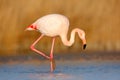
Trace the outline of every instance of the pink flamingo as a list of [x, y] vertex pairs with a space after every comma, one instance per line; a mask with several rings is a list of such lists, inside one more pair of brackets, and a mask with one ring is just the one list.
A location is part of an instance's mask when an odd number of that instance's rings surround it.
[[[51, 72], [53, 72], [55, 68], [55, 62], [53, 58], [53, 49], [55, 41], [55, 37], [57, 36], [61, 36], [60, 37], [64, 45], [69, 46], [70, 46], [74, 43], [75, 33], [77, 32], [79, 36], [79, 37], [82, 41], [83, 45], [83, 49], [87, 48], [86, 47], [86, 45], [85, 32], [82, 30], [77, 28], [73, 29], [71, 33], [70, 40], [67, 39], [67, 35], [69, 27], [69, 22], [68, 18], [65, 17], [65, 16], [58, 14], [51, 14], [44, 16], [40, 18], [27, 28], [26, 30], [36, 30], [42, 33], [41, 35], [30, 47], [32, 50], [41, 55], [50, 60], [50, 66]], [[43, 36], [47, 36], [52, 37], [52, 45], [51, 47], [50, 56], [48, 56], [42, 52], [34, 48], [34, 47], [36, 44]]]

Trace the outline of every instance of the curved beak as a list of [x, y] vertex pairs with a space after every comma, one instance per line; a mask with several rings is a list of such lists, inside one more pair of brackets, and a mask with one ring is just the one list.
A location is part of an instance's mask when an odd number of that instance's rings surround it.
[[87, 44], [86, 43], [86, 39], [83, 39], [83, 49], [86, 49]]
[[86, 49], [87, 44], [84, 44], [83, 47], [83, 49]]

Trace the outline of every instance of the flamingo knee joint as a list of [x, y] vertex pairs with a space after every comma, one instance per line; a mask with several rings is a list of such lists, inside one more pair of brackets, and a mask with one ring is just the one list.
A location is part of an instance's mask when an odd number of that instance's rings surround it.
[[31, 44], [30, 49], [32, 49], [33, 51], [34, 48], [33, 44], [32, 46]]

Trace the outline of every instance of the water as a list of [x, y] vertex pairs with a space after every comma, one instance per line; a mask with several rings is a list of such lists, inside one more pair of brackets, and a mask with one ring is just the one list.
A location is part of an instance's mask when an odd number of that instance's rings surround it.
[[120, 62], [118, 61], [96, 61], [92, 60], [90, 61], [72, 60], [57, 60], [56, 62], [57, 66], [55, 71], [53, 72], [55, 73], [50, 73], [49, 66], [49, 61], [34, 61], [16, 62], [12, 62], [1, 64], [0, 65], [0, 80], [120, 80]]

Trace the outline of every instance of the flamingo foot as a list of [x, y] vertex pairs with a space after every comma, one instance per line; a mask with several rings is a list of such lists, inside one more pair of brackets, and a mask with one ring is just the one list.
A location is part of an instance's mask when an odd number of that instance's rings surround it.
[[50, 60], [51, 72], [53, 72], [54, 71], [56, 67], [55, 60], [53, 58], [51, 59]]

